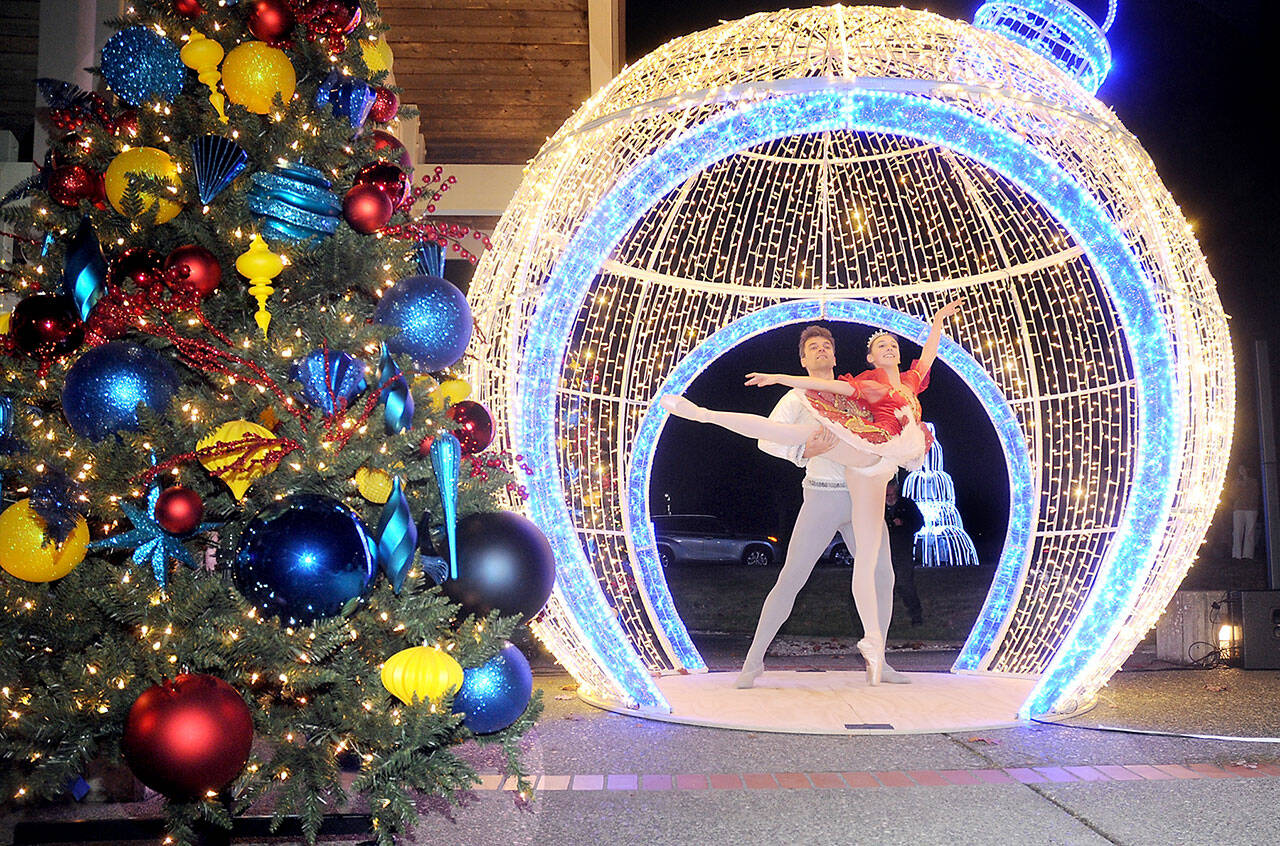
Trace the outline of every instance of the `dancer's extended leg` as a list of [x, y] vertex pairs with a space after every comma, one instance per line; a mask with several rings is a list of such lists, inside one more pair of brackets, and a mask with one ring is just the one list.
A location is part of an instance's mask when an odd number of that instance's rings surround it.
[[775, 585], [765, 600], [753, 640], [735, 687], [750, 688], [763, 670], [763, 660], [769, 646], [790, 614], [797, 595], [808, 579], [816, 562], [834, 533], [832, 528], [848, 517], [849, 501], [847, 494], [840, 490], [805, 489], [803, 502], [788, 544], [785, 562]]
[[786, 423], [772, 420], [759, 415], [705, 409], [678, 395], [668, 394], [660, 398], [660, 404], [674, 415], [699, 422], [713, 423], [741, 435], [751, 438], [789, 445], [804, 444], [822, 425], [818, 423]]
[[[886, 534], [884, 520], [884, 490], [891, 472], [876, 476], [868, 476], [846, 468], [845, 476], [851, 498], [851, 521], [855, 538], [854, 567], [852, 590], [855, 603], [864, 628], [864, 636], [857, 646], [867, 663], [868, 682], [873, 685], [880, 683], [883, 677], [885, 639], [889, 614], [881, 614], [877, 585], [877, 562], [881, 554], [882, 538]], [[892, 595], [892, 582], [890, 581], [890, 599]], [[891, 580], [892, 569], [890, 562], [889, 571]]]

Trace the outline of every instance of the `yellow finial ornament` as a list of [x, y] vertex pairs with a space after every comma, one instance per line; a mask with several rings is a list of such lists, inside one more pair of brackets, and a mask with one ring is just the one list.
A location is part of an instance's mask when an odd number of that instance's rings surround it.
[[284, 261], [280, 256], [272, 252], [260, 235], [255, 234], [248, 250], [240, 255], [236, 261], [236, 270], [250, 281], [248, 292], [257, 299], [259, 308], [255, 315], [255, 320], [260, 327], [265, 340], [271, 316], [267, 308], [267, 300], [274, 292], [271, 282], [284, 269]]
[[199, 81], [207, 86], [210, 90], [209, 98], [223, 123], [229, 122], [224, 110], [225, 96], [216, 88], [221, 76], [217, 69], [224, 56], [224, 50], [218, 42], [208, 38], [196, 30], [192, 28], [187, 44], [180, 50], [180, 57], [185, 66], [197, 72]]

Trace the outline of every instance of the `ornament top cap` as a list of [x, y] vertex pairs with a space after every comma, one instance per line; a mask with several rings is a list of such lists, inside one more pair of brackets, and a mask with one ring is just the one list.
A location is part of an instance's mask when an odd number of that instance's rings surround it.
[[1002, 35], [1042, 56], [1073, 78], [1091, 93], [1095, 93], [1105, 79], [1111, 67], [1111, 53], [1105, 34], [1114, 21], [1118, 0], [1108, 0], [1108, 13], [1102, 25], [1098, 25], [1086, 14], [1067, 0], [988, 0], [975, 13], [973, 25]]

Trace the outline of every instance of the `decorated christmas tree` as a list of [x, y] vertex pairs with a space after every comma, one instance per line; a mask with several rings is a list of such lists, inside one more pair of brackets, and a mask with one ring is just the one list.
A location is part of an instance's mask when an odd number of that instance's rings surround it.
[[[921, 468], [908, 474], [903, 484], [903, 494], [917, 503], [925, 522], [914, 538], [916, 559], [925, 567], [954, 566], [977, 566], [979, 562], [973, 540], [967, 535], [955, 503], [955, 491], [952, 479], [943, 469], [943, 457], [940, 442], [935, 438]], [[925, 423], [932, 434], [934, 428], [931, 423]]]
[[473, 329], [465, 295], [441, 277], [443, 249], [465, 234], [411, 218], [413, 201], [445, 183], [437, 172], [413, 188], [405, 148], [384, 129], [400, 112], [375, 4], [369, 0], [135, 0], [102, 51], [100, 94], [50, 79], [38, 82], [49, 106], [52, 151], [39, 176], [4, 199], [3, 227], [21, 248], [0, 279], [13, 313], [0, 317], [0, 482], [5, 500], [0, 518], [0, 789], [11, 806], [80, 798], [89, 768], [124, 761], [143, 784], [165, 796], [170, 837], [190, 843], [199, 821], [225, 826], [251, 806], [298, 817], [312, 841], [327, 809], [362, 808], [382, 843], [413, 822], [417, 795], [453, 796], [478, 780], [458, 749], [467, 740], [500, 744], [527, 797], [516, 744], [540, 711], [525, 658], [506, 640], [548, 597], [555, 568], [545, 537], [509, 507], [524, 494], [515, 457], [486, 450], [494, 423], [457, 374]]

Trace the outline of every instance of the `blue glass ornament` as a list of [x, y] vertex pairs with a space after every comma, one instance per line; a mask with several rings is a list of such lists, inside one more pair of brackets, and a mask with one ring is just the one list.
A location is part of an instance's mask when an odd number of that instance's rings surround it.
[[436, 479], [445, 519], [445, 527], [449, 550], [449, 579], [456, 579], [458, 559], [456, 545], [457, 514], [456, 509], [457, 493], [461, 455], [460, 443], [454, 433], [445, 431], [434, 438], [430, 447], [430, 458], [433, 471]]
[[443, 277], [445, 268], [445, 247], [437, 242], [423, 239], [416, 242], [415, 257], [417, 268], [420, 274], [426, 276]]
[[381, 513], [377, 529], [377, 559], [380, 567], [391, 583], [395, 594], [399, 593], [413, 561], [418, 541], [417, 530], [399, 477], [394, 477], [391, 493]]
[[348, 353], [327, 349], [315, 349], [294, 365], [291, 371], [291, 379], [302, 384], [302, 399], [309, 404], [322, 410], [325, 416], [331, 416], [341, 408], [345, 409], [351, 401], [368, 387], [364, 375], [365, 364]]
[[363, 80], [345, 76], [336, 70], [330, 72], [318, 87], [315, 97], [315, 105], [318, 110], [328, 105], [335, 116], [345, 117], [357, 133], [362, 129], [376, 96], [376, 90]]
[[456, 522], [456, 572], [442, 586], [446, 595], [461, 606], [465, 613], [482, 617], [495, 610], [503, 616], [521, 615], [526, 621], [536, 616], [544, 607], [554, 588], [556, 575], [555, 557], [549, 541], [536, 524], [522, 515], [510, 511], [474, 512]]
[[101, 72], [111, 90], [125, 102], [137, 107], [154, 98], [170, 103], [181, 93], [185, 72], [176, 44], [148, 27], [136, 26], [121, 30], [109, 39], [101, 51]]
[[385, 344], [382, 344], [379, 368], [380, 383], [383, 387], [385, 404], [384, 411], [384, 418], [387, 434], [396, 434], [412, 427], [415, 405], [409, 386], [400, 369], [391, 356]]
[[142, 403], [157, 413], [164, 413], [178, 385], [178, 377], [172, 365], [155, 350], [127, 341], [114, 341], [86, 351], [68, 370], [62, 394], [63, 411], [70, 426], [79, 436], [99, 441], [122, 430], [135, 429], [138, 425], [137, 406]]
[[[168, 563], [174, 559], [194, 570], [198, 565], [180, 538], [165, 531], [156, 520], [154, 514], [160, 494], [160, 486], [153, 484], [149, 491], [145, 509], [139, 509], [127, 503], [121, 503], [121, 508], [134, 527], [129, 531], [91, 542], [88, 549], [132, 549], [131, 559], [135, 565], [150, 569], [161, 589], [167, 589]], [[221, 527], [221, 523], [203, 522], [186, 537], [193, 536]]]
[[284, 625], [295, 626], [338, 614], [349, 600], [365, 595], [377, 571], [373, 543], [359, 517], [339, 501], [315, 494], [294, 494], [265, 507], [245, 527], [232, 568], [233, 581], [240, 593], [266, 616], [279, 616]]
[[250, 210], [259, 219], [264, 238], [297, 243], [309, 241], [318, 242], [335, 231], [341, 216], [342, 202], [329, 188], [331, 184], [320, 171], [299, 162], [274, 167], [272, 172], [256, 172], [251, 176], [252, 184], [247, 197]]
[[463, 715], [463, 724], [477, 734], [494, 733], [510, 726], [524, 713], [531, 699], [533, 686], [531, 668], [525, 656], [512, 644], [506, 643], [498, 654], [479, 667], [464, 669], [464, 682], [453, 698], [452, 711]]
[[87, 320], [92, 309], [105, 292], [106, 286], [107, 263], [103, 256], [100, 244], [89, 217], [85, 215], [77, 231], [68, 243], [64, 264], [62, 282], [63, 293], [72, 299], [82, 320]]
[[469, 343], [473, 327], [471, 312], [465, 296], [460, 290], [443, 278], [427, 276], [413, 276], [401, 280], [385, 293], [375, 309], [373, 322], [401, 329], [399, 333], [387, 339], [386, 344], [391, 353], [408, 355], [424, 370], [441, 370], [459, 361]]
[[247, 167], [248, 153], [232, 140], [216, 135], [205, 135], [191, 141], [190, 146], [199, 199], [203, 205], [207, 205]]

